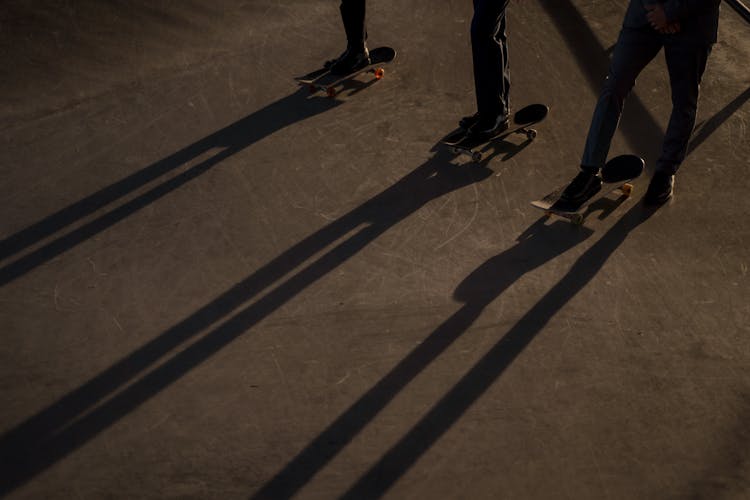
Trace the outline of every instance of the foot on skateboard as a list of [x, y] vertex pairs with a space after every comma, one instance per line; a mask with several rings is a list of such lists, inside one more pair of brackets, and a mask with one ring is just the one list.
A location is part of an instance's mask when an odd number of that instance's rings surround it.
[[630, 182], [640, 176], [644, 168], [644, 160], [634, 155], [622, 155], [609, 160], [602, 170], [600, 189], [596, 190], [586, 199], [576, 205], [572, 205], [561, 198], [565, 190], [569, 187], [570, 183], [556, 189], [542, 198], [531, 202], [532, 206], [545, 211], [547, 216], [554, 215], [569, 219], [572, 223], [579, 225], [583, 223], [587, 209], [596, 201], [613, 192], [618, 193], [623, 196], [628, 197], [632, 194], [633, 186]]
[[[344, 82], [349, 80], [362, 73], [372, 73], [376, 81], [382, 79], [385, 73], [385, 69], [381, 66], [394, 60], [396, 52], [393, 48], [387, 47], [378, 47], [369, 52], [369, 63], [364, 63], [364, 61], [354, 64], [352, 71], [341, 74], [335, 74], [333, 70], [336, 69], [339, 60], [329, 61], [324, 68], [318, 69], [306, 75], [295, 78], [298, 83], [303, 86], [307, 86], [311, 92], [315, 92], [319, 90], [325, 91], [329, 97], [335, 97], [337, 93], [337, 87]], [[347, 57], [345, 52], [341, 57]]]
[[531, 126], [542, 121], [548, 116], [549, 108], [544, 104], [532, 104], [521, 109], [515, 113], [507, 128], [500, 127], [496, 134], [485, 135], [481, 134], [472, 134], [471, 129], [467, 130], [462, 128], [453, 132], [442, 139], [440, 143], [447, 146], [454, 154], [469, 156], [473, 162], [478, 163], [482, 161], [483, 157], [482, 151], [486, 145], [514, 133], [525, 134], [528, 140], [536, 139], [537, 132]]

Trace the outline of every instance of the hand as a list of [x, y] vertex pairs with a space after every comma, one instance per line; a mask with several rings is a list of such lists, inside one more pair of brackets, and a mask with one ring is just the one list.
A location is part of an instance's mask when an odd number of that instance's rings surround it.
[[674, 21], [676, 22], [670, 23], [664, 29], [660, 30], [657, 31], [662, 34], [674, 34], [679, 33], [681, 29], [681, 25], [678, 21]]
[[645, 6], [648, 11], [647, 18], [651, 26], [656, 30], [660, 32], [664, 32], [670, 24], [667, 19], [666, 12], [661, 4], [653, 4]]

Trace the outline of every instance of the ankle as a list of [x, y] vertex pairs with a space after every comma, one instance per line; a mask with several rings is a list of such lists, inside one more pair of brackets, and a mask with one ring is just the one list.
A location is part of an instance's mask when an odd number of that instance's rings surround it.
[[581, 164], [580, 168], [581, 172], [589, 174], [593, 176], [598, 174], [600, 170], [600, 168], [596, 166], [586, 165]]
[[356, 43], [354, 44], [348, 44], [347, 47], [347, 51], [351, 54], [363, 54], [367, 52], [367, 48], [365, 43]]

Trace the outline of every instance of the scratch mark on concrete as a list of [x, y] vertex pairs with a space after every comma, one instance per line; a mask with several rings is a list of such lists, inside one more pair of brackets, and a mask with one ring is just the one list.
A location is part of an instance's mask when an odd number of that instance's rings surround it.
[[154, 429], [160, 426], [170, 418], [171, 418], [171, 414], [168, 414], [155, 423], [148, 428], [149, 431]]
[[435, 250], [439, 250], [454, 240], [459, 236], [468, 230], [476, 219], [478, 214], [479, 206], [479, 194], [476, 185], [472, 185], [476, 196], [476, 200], [474, 204], [474, 209], [471, 217], [467, 224], [453, 235], [445, 241], [436, 247]]
[[347, 373], [343, 378], [338, 381], [337, 381], [335, 385], [339, 385], [346, 381], [351, 376], [351, 372], [347, 372]]
[[119, 330], [123, 333], [125, 333], [123, 328], [117, 319], [114, 315], [112, 315], [112, 319], [115, 324]]
[[58, 311], [67, 311], [69, 310], [64, 308], [60, 305], [59, 300], [59, 286], [56, 284], [54, 288], [53, 297], [55, 308]]

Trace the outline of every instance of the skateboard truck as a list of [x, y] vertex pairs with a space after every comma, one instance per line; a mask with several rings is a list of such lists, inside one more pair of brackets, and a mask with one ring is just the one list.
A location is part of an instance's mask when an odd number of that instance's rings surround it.
[[[469, 156], [473, 162], [480, 163], [483, 158], [483, 153], [472, 148], [464, 148], [453, 146], [450, 151], [454, 154], [459, 155], [463, 154]], [[503, 137], [513, 133], [526, 135], [527, 139], [531, 141], [535, 139], [537, 135], [537, 131], [534, 129], [519, 129], [503, 135]], [[490, 139], [488, 142], [490, 142], [501, 136], [497, 136]]]

